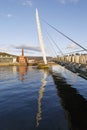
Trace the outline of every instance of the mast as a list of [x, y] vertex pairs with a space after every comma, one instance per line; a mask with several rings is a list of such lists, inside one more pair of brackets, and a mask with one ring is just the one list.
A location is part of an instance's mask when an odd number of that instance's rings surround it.
[[43, 38], [41, 30], [40, 22], [38, 12], [37, 8], [36, 10], [36, 20], [37, 24], [38, 34], [40, 45], [43, 57], [44, 63], [45, 64], [47, 64], [46, 54], [45, 51]]

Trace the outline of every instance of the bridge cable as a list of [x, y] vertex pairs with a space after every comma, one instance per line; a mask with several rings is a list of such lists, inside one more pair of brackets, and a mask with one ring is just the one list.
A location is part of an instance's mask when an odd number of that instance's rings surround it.
[[72, 39], [67, 36], [56, 28], [47, 22], [43, 19], [41, 18], [43, 22], [50, 26], [52, 28], [57, 32], [61, 34], [62, 36], [66, 37], [66, 38], [74, 43], [80, 47], [84, 50], [87, 51], [87, 49], [83, 47], [83, 46], [76, 42]]
[[[47, 38], [50, 43], [48, 43], [52, 45], [50, 46], [51, 50], [55, 53], [56, 57], [57, 55], [57, 53], [53, 45], [51, 40], [50, 39], [48, 35]], [[53, 48], [51, 48], [51, 47], [52, 47]]]
[[[57, 53], [54, 48], [55, 47], [49, 46], [52, 54], [56, 56], [57, 56]], [[47, 38], [49, 42], [49, 44], [51, 44], [52, 46], [52, 44], [49, 38], [47, 36]], [[51, 47], [52, 47], [52, 48], [51, 49]]]
[[47, 33], [48, 35], [51, 40], [55, 45], [62, 55], [64, 55], [60, 48], [59, 47], [53, 39], [47, 31]]
[[[47, 50], [48, 50], [48, 53], [50, 53], [50, 55], [52, 55], [52, 57], [54, 57], [54, 54], [56, 56], [55, 52], [52, 50], [51, 46], [49, 44], [46, 45], [48, 46]], [[49, 50], [51, 50], [49, 51]], [[50, 52], [50, 51], [52, 51]], [[49, 39], [48, 39], [49, 40]]]
[[70, 54], [78, 52], [81, 52], [85, 50], [77, 50], [79, 51], [75, 51], [67, 53], [65, 54]]

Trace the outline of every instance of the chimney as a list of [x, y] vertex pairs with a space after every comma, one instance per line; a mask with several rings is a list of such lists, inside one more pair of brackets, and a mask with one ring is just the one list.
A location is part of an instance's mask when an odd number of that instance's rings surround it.
[[24, 48], [22, 48], [22, 56], [24, 56]]

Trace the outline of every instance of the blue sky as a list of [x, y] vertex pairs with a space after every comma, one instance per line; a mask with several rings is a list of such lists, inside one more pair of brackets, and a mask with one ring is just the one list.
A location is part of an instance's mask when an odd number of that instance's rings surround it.
[[[74, 40], [79, 43], [86, 48], [87, 48], [87, 0], [0, 0], [0, 51], [3, 51], [18, 55], [22, 54], [20, 49], [16, 49], [17, 47], [26, 46], [27, 50], [25, 50], [25, 55], [41, 55], [41, 53], [40, 52], [32, 51], [32, 49], [30, 48], [37, 49], [40, 45], [39, 46], [38, 36], [36, 23], [35, 12], [36, 8], [38, 8], [39, 16], [46, 20], [47, 22], [55, 27]], [[64, 54], [68, 52], [71, 52], [77, 50], [82, 50], [70, 41], [66, 39], [59, 34], [43, 22], [40, 17], [40, 19], [42, 32], [44, 40], [45, 47], [47, 52], [51, 55], [52, 55], [52, 51], [53, 47], [55, 48], [56, 52], [60, 52], [56, 49], [55, 44], [52, 48], [50, 43], [51, 42], [47, 35], [47, 31], [49, 33], [51, 37], [52, 37]]]

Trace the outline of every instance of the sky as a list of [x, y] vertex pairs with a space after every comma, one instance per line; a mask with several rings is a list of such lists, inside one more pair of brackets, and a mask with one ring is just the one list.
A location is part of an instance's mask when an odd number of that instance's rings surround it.
[[[0, 0], [0, 52], [7, 52], [11, 54], [21, 55], [21, 48], [24, 47], [25, 53], [25, 55], [29, 56], [33, 55], [33, 56], [37, 55], [41, 55], [40, 48], [39, 49], [40, 46], [38, 38], [37, 26], [36, 21], [36, 8], [38, 9], [39, 17], [40, 15], [40, 20], [41, 28], [43, 36], [44, 44], [47, 55], [51, 55], [61, 54], [60, 50], [65, 54], [76, 51], [77, 50], [82, 50], [80, 47], [76, 46], [76, 45], [59, 34], [49, 26], [41, 19], [43, 19], [56, 28], [77, 42], [85, 48], [87, 48], [87, 0]], [[59, 47], [59, 51], [56, 46], [57, 45]], [[55, 41], [56, 45], [55, 44], [51, 41]]]

